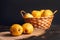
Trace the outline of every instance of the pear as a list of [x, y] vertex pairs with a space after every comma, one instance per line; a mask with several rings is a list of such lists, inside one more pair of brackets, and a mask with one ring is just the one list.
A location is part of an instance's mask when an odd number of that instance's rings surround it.
[[42, 14], [44, 11], [45, 10], [39, 10], [41, 11], [35, 10], [34, 11], [33, 9], [32, 14], [35, 18], [40, 18]]
[[53, 12], [51, 10], [47, 9], [47, 11], [46, 9], [42, 15], [42, 17], [44, 17], [53, 16]]
[[34, 29], [32, 24], [28, 23], [24, 23], [22, 26], [24, 31], [23, 33], [31, 34], [32, 33]]
[[27, 12], [24, 16], [24, 18], [33, 18], [32, 14], [28, 13]]
[[13, 24], [10, 28], [10, 33], [14, 36], [18, 36], [22, 34], [23, 33], [23, 29], [21, 25], [17, 24]]

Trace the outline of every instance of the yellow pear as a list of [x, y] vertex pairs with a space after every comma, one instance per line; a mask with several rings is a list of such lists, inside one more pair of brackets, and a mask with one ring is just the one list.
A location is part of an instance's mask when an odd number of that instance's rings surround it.
[[26, 13], [24, 16], [24, 18], [33, 18], [33, 17], [30, 13]]
[[23, 33], [23, 29], [21, 25], [17, 24], [13, 24], [10, 28], [10, 31], [13, 36], [18, 36], [22, 34]]
[[25, 23], [21, 26], [23, 27], [24, 33], [31, 34], [32, 33], [34, 29], [32, 25], [33, 24], [28, 23]]
[[46, 9], [42, 15], [42, 17], [52, 16], [53, 14], [54, 13], [50, 10], [48, 8], [47, 11]]
[[40, 18], [42, 14], [44, 11], [45, 10], [39, 10], [41, 11], [35, 10], [34, 11], [33, 9], [32, 14], [35, 18]]

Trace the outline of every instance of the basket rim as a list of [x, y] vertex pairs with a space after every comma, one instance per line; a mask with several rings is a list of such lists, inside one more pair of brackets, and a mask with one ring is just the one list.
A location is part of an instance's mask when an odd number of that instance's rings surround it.
[[55, 16], [47, 16], [49, 17], [45, 17], [35, 18], [23, 18], [26, 19], [37, 19], [48, 18], [53, 18]]

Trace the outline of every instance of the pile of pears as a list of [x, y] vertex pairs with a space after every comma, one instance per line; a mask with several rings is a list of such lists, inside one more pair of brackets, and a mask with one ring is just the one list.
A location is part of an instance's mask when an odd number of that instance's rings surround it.
[[45, 9], [47, 10], [34, 10], [30, 13], [26, 13], [24, 16], [24, 18], [39, 18], [44, 17], [53, 16], [54, 15], [52, 11], [49, 9]]
[[10, 27], [10, 31], [11, 35], [15, 36], [19, 36], [23, 34], [24, 33], [25, 34], [29, 34], [33, 33], [33, 31], [34, 29], [32, 24], [28, 23], [24, 23], [23, 25], [18, 24], [14, 24]]

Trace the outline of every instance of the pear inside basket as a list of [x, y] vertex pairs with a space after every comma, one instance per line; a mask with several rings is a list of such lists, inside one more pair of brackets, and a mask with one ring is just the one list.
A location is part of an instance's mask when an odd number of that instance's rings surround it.
[[21, 14], [24, 19], [26, 23], [30, 23], [35, 27], [33, 28], [37, 28], [45, 30], [49, 29], [51, 25], [52, 21], [54, 17], [54, 15], [57, 11], [56, 9], [53, 13], [50, 9], [46, 9], [44, 10], [34, 10], [30, 13], [27, 13], [23, 10], [21, 10]]

